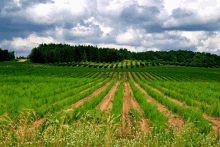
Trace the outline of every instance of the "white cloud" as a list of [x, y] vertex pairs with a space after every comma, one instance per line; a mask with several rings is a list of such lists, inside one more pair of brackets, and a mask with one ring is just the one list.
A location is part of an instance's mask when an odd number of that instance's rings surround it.
[[[160, 50], [164, 49], [186, 47], [195, 49], [195, 45], [199, 51], [206, 51], [208, 46], [210, 51], [216, 51], [220, 48], [219, 39], [219, 33], [215, 33], [218, 35], [209, 35], [213, 34], [205, 31], [206, 27], [203, 26], [208, 22], [213, 22], [217, 27], [218, 22], [214, 22], [220, 18], [220, 1], [216, 0], [211, 0], [207, 1], [201, 0], [177, 0], [173, 1], [169, 0], [88, 0], [75, 1], [71, 0], [53, 0], [54, 3], [34, 3], [25, 7], [21, 0], [13, 0], [2, 8], [1, 15], [9, 18], [13, 21], [19, 20], [21, 22], [30, 23], [39, 25], [43, 24], [42, 28], [48, 24], [51, 24], [50, 28], [38, 34], [43, 37], [39, 37], [37, 32], [27, 29], [31, 33], [28, 37], [23, 39], [18, 37], [2, 41], [1, 44], [8, 44], [17, 49], [27, 46], [27, 49], [31, 49], [41, 43], [61, 42], [76, 45], [81, 44], [93, 44], [113, 48], [126, 48], [132, 51]], [[200, 26], [201, 23], [203, 25], [201, 31], [187, 31], [190, 30], [194, 30], [193, 25]], [[178, 30], [164, 31], [160, 26], [165, 28], [174, 27], [179, 27]], [[134, 13], [136, 14], [131, 18], [131, 22], [127, 21], [127, 17]], [[149, 17], [144, 14], [148, 11], [154, 15]], [[21, 29], [13, 24], [11, 28], [15, 27], [16, 31]], [[133, 8], [137, 9], [137, 12], [132, 11]], [[134, 18], [139, 18], [133, 23]], [[161, 33], [158, 33], [157, 26]], [[192, 28], [188, 29], [190, 25]], [[76, 39], [71, 41], [72, 38]], [[126, 11], [122, 11], [126, 8]]]
[[135, 44], [137, 43], [143, 38], [144, 34], [145, 31], [142, 29], [137, 29], [135, 30], [131, 28], [133, 27], [131, 27], [124, 33], [119, 34], [116, 38], [116, 42], [120, 44]]
[[160, 49], [156, 48], [148, 48], [147, 51], [160, 51]]
[[101, 23], [97, 21], [96, 21], [94, 17], [92, 17], [86, 20], [84, 20], [84, 23], [88, 24], [89, 23], [96, 25], [98, 25], [103, 33], [102, 37], [103, 37], [107, 36], [105, 35], [112, 32], [111, 31], [113, 30], [113, 28], [106, 25], [102, 22], [103, 23]]
[[28, 38], [24, 39], [20, 38], [13, 38], [13, 40], [11, 41], [5, 40], [0, 43], [0, 46], [4, 46], [8, 45], [15, 49], [16, 50], [20, 50], [20, 49], [29, 51], [35, 47], [36, 47], [40, 44], [43, 43], [47, 43], [47, 44], [55, 42], [55, 40], [53, 38], [49, 37], [39, 37], [35, 35], [37, 34], [31, 34]]

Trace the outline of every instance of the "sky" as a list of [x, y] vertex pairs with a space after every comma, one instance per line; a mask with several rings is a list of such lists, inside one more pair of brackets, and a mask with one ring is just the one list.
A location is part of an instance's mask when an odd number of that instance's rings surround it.
[[15, 56], [25, 56], [29, 55], [32, 49], [43, 43], [68, 44], [73, 46], [77, 45], [90, 45], [104, 48], [104, 47], [120, 49], [125, 48], [133, 52], [182, 50], [186, 50], [196, 52], [208, 52], [220, 56], [220, 0], [129, 0], [0, 0], [0, 48], [15, 52]]

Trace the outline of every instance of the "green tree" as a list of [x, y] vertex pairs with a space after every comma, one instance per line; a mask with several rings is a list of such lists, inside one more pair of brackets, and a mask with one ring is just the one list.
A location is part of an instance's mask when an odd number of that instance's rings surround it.
[[85, 49], [82, 57], [82, 61], [87, 62], [87, 57]]

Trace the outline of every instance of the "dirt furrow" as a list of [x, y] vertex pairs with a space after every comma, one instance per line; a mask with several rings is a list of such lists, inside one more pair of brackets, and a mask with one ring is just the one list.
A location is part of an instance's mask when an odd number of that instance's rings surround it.
[[129, 114], [129, 111], [132, 107], [130, 93], [127, 82], [126, 74], [124, 71], [123, 75], [124, 73], [124, 84], [123, 99], [122, 115], [122, 125], [120, 129], [120, 132], [124, 135], [130, 134], [131, 132], [130, 124], [131, 118]]
[[[211, 127], [215, 130], [218, 130], [220, 127], [220, 118], [216, 117], [213, 117], [209, 116], [205, 113], [203, 113], [203, 117], [207, 120], [211, 122], [214, 126]], [[187, 107], [191, 107], [185, 104], [185, 102], [182, 102], [178, 100], [165, 95], [160, 91], [146, 84], [146, 86], [147, 86], [152, 89], [161, 94], [163, 94], [164, 97], [177, 104], [181, 106], [185, 105], [183, 106]]]
[[[84, 90], [79, 93], [81, 94], [89, 90], [97, 85], [99, 85], [105, 81], [108, 80], [108, 78], [104, 80], [104, 81], [100, 82], [95, 85]], [[90, 82], [89, 85], [91, 84]], [[101, 77], [101, 79], [102, 79], [102, 78]]]
[[[102, 91], [107, 88], [107, 87], [117, 74], [118, 73], [115, 73], [111, 81], [106, 84], [102, 87], [101, 87], [98, 89], [93, 93], [87, 97], [73, 104], [72, 106], [79, 106], [79, 105], [84, 103], [85, 101], [86, 100], [93, 97], [97, 95]], [[34, 122], [33, 123], [32, 127], [36, 127], [40, 125], [46, 118], [42, 118], [42, 119], [37, 120]], [[66, 112], [68, 112], [72, 110], [73, 109], [67, 109]], [[111, 72], [110, 74], [111, 76], [113, 72]], [[59, 112], [55, 112], [57, 113], [61, 113], [61, 111]], [[57, 103], [56, 101], [55, 103]]]
[[118, 86], [120, 83], [119, 79], [109, 92], [104, 98], [97, 106], [96, 109], [99, 109], [104, 110], [112, 108], [112, 104], [113, 105], [111, 101], [114, 99], [114, 95], [116, 91]]
[[138, 74], [141, 78], [142, 80], [146, 80], [145, 76], [144, 78], [138, 71]]
[[93, 97], [98, 95], [99, 94], [108, 87], [108, 86], [116, 76], [118, 74], [116, 73], [115, 73], [112, 79], [111, 80], [111, 81], [110, 81], [103, 86], [98, 89], [90, 95], [84, 98], [73, 104], [72, 103], [72, 107], [76, 107], [83, 104], [86, 100], [93, 98]]
[[[205, 102], [200, 102], [196, 100], [194, 100], [194, 102], [200, 105], [201, 104], [203, 104], [207, 106], [208, 107], [210, 107], [210, 105]], [[163, 87], [162, 86], [163, 89], [169, 91], [173, 91], [173, 90]], [[171, 101], [174, 101], [171, 99], [173, 98], [167, 97], [170, 98]], [[177, 90], [180, 91], [180, 89]], [[180, 105], [181, 105], [181, 104], [180, 103]]]
[[182, 127], [184, 124], [184, 122], [182, 118], [168, 109], [163, 105], [157, 101], [152, 98], [140, 85], [135, 82], [130, 73], [129, 71], [129, 75], [130, 77], [134, 82], [136, 87], [142, 91], [146, 96], [147, 94], [147, 102], [151, 102], [153, 101], [155, 102], [157, 106], [159, 111], [161, 112], [165, 112], [165, 115], [169, 118], [168, 122], [174, 127], [176, 131], [179, 131]]
[[[123, 94], [123, 101], [122, 118], [122, 123], [121, 130], [120, 130], [123, 135], [127, 135], [131, 133], [131, 127], [130, 129], [131, 119], [132, 119], [130, 115], [129, 114], [130, 109], [133, 108], [137, 109], [140, 113], [144, 113], [144, 112], [140, 107], [139, 103], [133, 97], [132, 98], [133, 94], [132, 90], [127, 80], [127, 76], [125, 72], [124, 73], [124, 89], [125, 87]], [[143, 119], [139, 122], [138, 126], [139, 125], [142, 131], [147, 131], [149, 128], [149, 123], [148, 125], [149, 120], [145, 119]]]
[[139, 77], [134, 73], [136, 72], [132, 72], [135, 78], [139, 80], [140, 80]]

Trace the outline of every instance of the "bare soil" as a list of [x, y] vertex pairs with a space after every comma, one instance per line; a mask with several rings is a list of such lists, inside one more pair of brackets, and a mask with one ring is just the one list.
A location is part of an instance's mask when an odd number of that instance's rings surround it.
[[[97, 85], [90, 87], [80, 92], [80, 94], [81, 94], [87, 91], [96, 86]], [[109, 79], [108, 78], [103, 81], [96, 84], [99, 85], [105, 81]], [[90, 82], [89, 84], [91, 84]], [[102, 78], [101, 77], [101, 79], [102, 79]]]
[[151, 102], [154, 101], [157, 106], [159, 111], [162, 112], [164, 112], [165, 116], [169, 118], [168, 122], [174, 127], [176, 131], [180, 131], [180, 130], [184, 124], [184, 122], [182, 118], [168, 109], [163, 105], [157, 101], [152, 98], [141, 86], [137, 84], [131, 76], [130, 71], [129, 74], [130, 78], [134, 81], [136, 87], [140, 89], [147, 97], [147, 102]]
[[146, 80], [146, 78], [144, 78], [139, 72], [138, 74], [141, 78], [141, 80]]
[[112, 104], [113, 105], [111, 101], [114, 99], [114, 95], [116, 91], [118, 86], [120, 83], [119, 79], [109, 92], [104, 98], [97, 106], [96, 109], [99, 109], [104, 110], [112, 108]]
[[[218, 130], [220, 127], [220, 118], [216, 117], [213, 117], [209, 116], [205, 113], [203, 113], [203, 117], [207, 120], [211, 122], [211, 123], [215, 125], [211, 127], [215, 130]], [[160, 91], [146, 84], [146, 87], [147, 85], [150, 89], [151, 88], [157, 92], [161, 94], [163, 94], [164, 97], [177, 104], [181, 106], [185, 105], [185, 107], [191, 107], [187, 105], [186, 106], [185, 102], [182, 102], [178, 100], [165, 95]]]
[[[133, 95], [132, 89], [131, 88], [127, 80], [127, 77], [125, 71], [124, 74], [124, 89], [125, 87], [123, 94], [123, 100], [122, 117], [122, 126], [121, 126], [119, 131], [121, 135], [128, 135], [132, 133], [131, 127], [130, 127], [132, 119], [130, 115], [129, 116], [129, 111], [131, 108], [135, 108], [136, 109], [140, 112], [143, 113], [143, 111], [140, 107], [140, 106], [136, 100], [132, 97]], [[149, 125], [147, 119], [141, 119], [143, 120], [139, 122], [139, 125], [142, 130], [143, 131], [147, 131], [149, 129]]]
[[86, 100], [93, 98], [93, 97], [98, 95], [99, 94], [108, 87], [108, 86], [115, 77], [116, 77], [117, 74], [116, 71], [112, 79], [102, 87], [101, 87], [95, 91], [95, 92], [88, 96], [84, 98], [73, 104], [72, 103], [72, 107], [76, 107], [83, 104]]
[[42, 123], [45, 119], [46, 118], [42, 118], [38, 120], [37, 120], [34, 122], [33, 123], [32, 128], [34, 128], [40, 125], [41, 123], [42, 125]]
[[26, 59], [21, 59], [16, 62], [24, 62], [28, 60]]
[[135, 78], [139, 80], [140, 80], [138, 76], [133, 72], [132, 72]]

